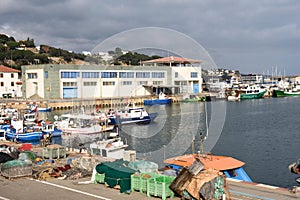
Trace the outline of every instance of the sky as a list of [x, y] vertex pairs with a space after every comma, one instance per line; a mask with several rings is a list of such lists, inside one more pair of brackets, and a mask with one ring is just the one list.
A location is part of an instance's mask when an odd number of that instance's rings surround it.
[[[295, 0], [171, 0], [47, 0], [0, 0], [0, 32], [12, 36], [17, 40], [27, 39], [29, 37], [34, 39], [36, 45], [44, 44], [80, 53], [84, 51], [91, 51], [101, 44], [114, 36], [131, 30], [154, 27], [184, 35], [204, 48], [218, 68], [236, 69], [243, 73], [252, 73], [286, 75], [300, 74], [300, 66], [299, 62], [300, 54], [300, 1]], [[144, 37], [140, 34], [138, 39], [151, 39], [160, 42], [166, 41], [167, 37]], [[126, 50], [134, 50], [123, 46], [116, 43], [116, 47]], [[178, 41], [173, 38], [174, 44]], [[178, 50], [181, 45], [177, 45]]]

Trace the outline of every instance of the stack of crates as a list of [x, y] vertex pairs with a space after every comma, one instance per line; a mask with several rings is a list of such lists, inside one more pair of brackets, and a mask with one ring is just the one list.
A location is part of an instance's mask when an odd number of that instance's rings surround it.
[[153, 196], [160, 197], [164, 200], [168, 197], [172, 198], [174, 197], [174, 193], [169, 187], [175, 178], [176, 177], [170, 176], [168, 176], [155, 173], [142, 173], [140, 174], [135, 174], [131, 175], [131, 191], [140, 191], [140, 193], [146, 193], [147, 196]]

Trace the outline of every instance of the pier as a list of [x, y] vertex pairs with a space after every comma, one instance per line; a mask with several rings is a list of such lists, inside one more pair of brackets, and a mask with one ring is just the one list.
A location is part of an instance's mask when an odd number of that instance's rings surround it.
[[[144, 105], [144, 100], [149, 99], [153, 99], [157, 97], [149, 96], [139, 96], [137, 97], [131, 97], [113, 98], [109, 98], [77, 99], [21, 99], [7, 98], [0, 100], [0, 105], [8, 107], [6, 108], [26, 109], [29, 104], [37, 105], [40, 107], [50, 107], [54, 110], [61, 110], [78, 109], [83, 107], [86, 109], [96, 109], [94, 108], [104, 109], [117, 108], [126, 106], [128, 103], [133, 102], [137, 105]], [[172, 103], [179, 103], [183, 99], [183, 95], [177, 95], [171, 96], [172, 100]], [[201, 97], [214, 96], [217, 94], [207, 93], [202, 93], [198, 95]]]

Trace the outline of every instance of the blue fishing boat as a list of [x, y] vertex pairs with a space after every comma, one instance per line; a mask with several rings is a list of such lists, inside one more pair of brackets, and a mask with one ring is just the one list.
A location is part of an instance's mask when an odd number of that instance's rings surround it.
[[58, 129], [52, 124], [43, 124], [39, 125], [33, 124], [25, 126], [23, 125], [23, 121], [21, 120], [16, 121], [12, 120], [11, 122], [11, 126], [10, 127], [5, 129], [6, 131], [6, 136], [7, 140], [12, 140], [22, 142], [27, 141], [38, 141], [42, 139], [44, 135], [50, 135], [53, 137], [57, 137], [61, 136], [62, 132], [62, 131]]
[[196, 159], [200, 161], [204, 165], [204, 169], [208, 169], [212, 168], [220, 171], [224, 173], [227, 178], [230, 178], [247, 182], [252, 182], [251, 178], [249, 176], [243, 168], [243, 167], [245, 163], [241, 161], [231, 157], [227, 156], [212, 155], [202, 154], [186, 154], [188, 155], [184, 155], [164, 160], [164, 162], [166, 165], [166, 169], [171, 170], [169, 169], [175, 170], [176, 174], [177, 173], [184, 167], [188, 167], [192, 165]]
[[159, 98], [157, 99], [148, 99], [144, 100], [144, 105], [160, 105], [171, 104], [172, 102], [172, 98], [171, 98], [167, 96], [163, 93], [162, 92], [159, 94]]
[[44, 134], [51, 134], [53, 138], [54, 137], [60, 137], [62, 133], [62, 130], [58, 129], [54, 124], [42, 124], [41, 127], [43, 129], [41, 129]]
[[153, 113], [149, 114], [144, 108], [145, 107], [135, 107], [135, 105], [134, 104], [130, 104], [124, 109], [120, 110], [116, 112], [112, 112], [112, 113], [108, 115], [109, 119], [109, 124], [114, 125], [122, 125], [135, 123], [140, 124], [148, 124], [156, 118], [158, 114], [157, 113]]
[[38, 107], [37, 105], [28, 105], [28, 106], [30, 109], [29, 113], [30, 111], [30, 113], [37, 112], [51, 112], [52, 111], [52, 107], [44, 107], [46, 108], [42, 107]]
[[43, 135], [43, 132], [39, 129], [33, 130], [35, 129], [25, 129], [27, 128], [21, 129], [23, 130], [12, 128], [10, 128], [6, 130], [6, 136], [7, 140], [20, 141], [18, 142], [31, 141], [36, 141], [42, 139]]

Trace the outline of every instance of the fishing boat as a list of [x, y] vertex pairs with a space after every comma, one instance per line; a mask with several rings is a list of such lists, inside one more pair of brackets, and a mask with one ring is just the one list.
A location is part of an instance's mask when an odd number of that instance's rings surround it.
[[136, 107], [134, 103], [129, 103], [125, 108], [120, 110], [116, 112], [110, 112], [108, 116], [110, 120], [110, 124], [115, 125], [122, 125], [135, 123], [140, 124], [148, 124], [156, 118], [158, 114], [156, 113], [150, 113], [150, 114], [146, 111], [144, 107]]
[[90, 135], [112, 130], [114, 126], [108, 125], [108, 119], [97, 115], [79, 114], [62, 114], [59, 120], [59, 116], [55, 116], [55, 120], [54, 125], [65, 134], [77, 134]]
[[201, 161], [202, 164], [203, 162], [204, 168], [205, 170], [212, 168], [216, 170], [218, 170], [222, 172], [226, 175], [226, 177], [238, 180], [240, 180], [248, 182], [252, 182], [252, 180], [251, 179], [243, 168], [244, 167], [245, 163], [241, 161], [231, 157], [208, 154], [187, 154], [180, 156], [171, 158], [164, 160], [165, 165], [165, 169], [171, 170], [175, 170], [176, 174], [184, 167], [188, 167], [192, 165], [196, 159]]
[[36, 141], [42, 139], [42, 138], [45, 133], [43, 133], [41, 129], [33, 126], [23, 126], [23, 120], [11, 120], [11, 127], [6, 129], [6, 138], [9, 140], [13, 140], [22, 142], [23, 141]]
[[205, 97], [201, 97], [194, 95], [190, 95], [183, 97], [183, 99], [179, 101], [182, 102], [186, 102], [184, 103], [191, 102], [202, 102], [206, 101], [206, 98]]
[[171, 104], [172, 102], [172, 98], [168, 97], [168, 96], [161, 92], [159, 95], [160, 96], [156, 99], [145, 99], [144, 101], [144, 105], [160, 105]]
[[249, 86], [249, 85], [244, 88], [240, 89], [239, 93], [239, 97], [241, 100], [246, 99], [257, 99], [262, 98], [265, 93], [266, 93], [266, 89], [258, 86], [259, 85], [255, 85]]
[[41, 131], [45, 134], [51, 134], [52, 137], [60, 137], [62, 134], [62, 130], [58, 129], [55, 125], [51, 123], [49, 124], [45, 123], [42, 123], [40, 127], [41, 127]]
[[52, 111], [52, 107], [40, 107], [37, 105], [31, 105], [29, 104], [28, 106], [30, 110], [29, 112], [31, 113], [34, 112], [51, 112]]
[[232, 101], [237, 101], [247, 99], [258, 99], [263, 97], [267, 90], [266, 89], [261, 87], [257, 85], [246, 85], [246, 86], [239, 89], [233, 90], [232, 90], [229, 92], [227, 92], [227, 100]]
[[90, 145], [91, 154], [110, 158], [121, 159], [123, 158], [125, 150], [128, 146], [128, 145], [123, 142], [120, 137], [117, 136], [112, 138], [100, 140], [92, 143]]
[[281, 89], [283, 90], [275, 90], [273, 91], [276, 97], [280, 97], [295, 96], [300, 96], [300, 91], [295, 90], [291, 89], [293, 90], [287, 90]]

